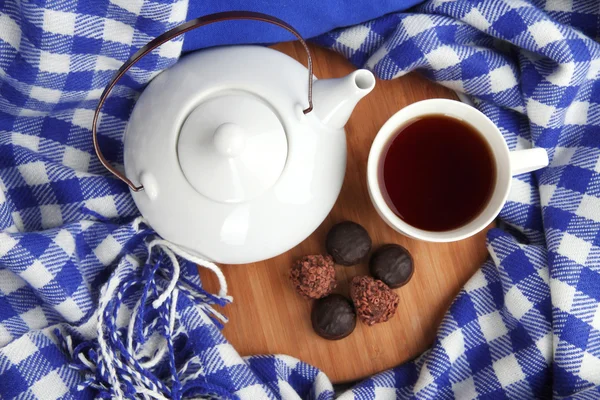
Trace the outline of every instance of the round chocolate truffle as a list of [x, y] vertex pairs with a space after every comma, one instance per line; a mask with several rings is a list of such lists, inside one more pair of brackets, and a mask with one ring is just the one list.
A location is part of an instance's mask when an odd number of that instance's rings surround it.
[[326, 239], [326, 247], [327, 251], [333, 258], [336, 263], [345, 266], [352, 266], [364, 260], [370, 251], [372, 243], [368, 233], [361, 225], [351, 221], [346, 221], [334, 225], [329, 232]]
[[350, 290], [357, 314], [361, 321], [369, 326], [389, 320], [395, 314], [399, 301], [399, 296], [380, 280], [376, 280], [371, 277], [365, 276], [357, 276], [352, 280]]
[[408, 282], [412, 276], [414, 270], [412, 257], [408, 251], [402, 246], [395, 244], [386, 244], [375, 251], [372, 255], [369, 262], [369, 268], [370, 272], [373, 277], [382, 281], [391, 288], [397, 288], [402, 286]]
[[312, 325], [315, 332], [320, 336], [329, 340], [338, 340], [346, 337], [355, 330], [356, 322], [356, 313], [351, 301], [342, 295], [336, 294], [335, 293], [316, 301], [312, 309], [311, 316]]
[[318, 299], [326, 296], [331, 293], [336, 286], [335, 270], [332, 257], [319, 255], [309, 255], [303, 257], [295, 262], [292, 266], [290, 273], [290, 278], [293, 285], [299, 294], [306, 298]]

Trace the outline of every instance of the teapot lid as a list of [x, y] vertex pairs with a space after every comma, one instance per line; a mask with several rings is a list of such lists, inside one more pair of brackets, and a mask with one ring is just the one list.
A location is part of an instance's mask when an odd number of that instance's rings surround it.
[[178, 158], [181, 169], [190, 185], [199, 193], [215, 201], [226, 203], [238, 203], [250, 200], [258, 196], [275, 184], [284, 169], [288, 152], [288, 145], [285, 131], [279, 119], [269, 105], [253, 94], [241, 92], [235, 92], [209, 98], [198, 105], [187, 117], [180, 131], [177, 147]]

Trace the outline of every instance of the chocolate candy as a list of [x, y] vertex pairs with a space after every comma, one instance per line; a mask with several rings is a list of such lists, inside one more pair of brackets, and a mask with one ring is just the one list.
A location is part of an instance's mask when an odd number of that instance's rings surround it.
[[297, 292], [305, 298], [317, 299], [329, 295], [336, 286], [335, 271], [332, 257], [319, 255], [309, 255], [303, 257], [295, 262], [292, 266], [290, 273], [290, 279]]
[[357, 314], [363, 323], [370, 326], [378, 323], [387, 321], [395, 314], [399, 301], [398, 295], [391, 290], [385, 283], [367, 276], [357, 276], [352, 280], [350, 290]]
[[356, 322], [356, 312], [350, 300], [339, 294], [333, 294], [316, 301], [312, 308], [311, 317], [312, 325], [315, 332], [320, 336], [329, 340], [338, 340], [346, 337], [355, 330]]
[[402, 286], [408, 282], [412, 276], [414, 270], [413, 265], [413, 260], [409, 252], [402, 246], [394, 244], [386, 244], [375, 251], [371, 257], [369, 263], [369, 268], [370, 272], [373, 277], [382, 281], [391, 288], [397, 288]]
[[367, 231], [360, 225], [351, 221], [345, 221], [334, 225], [329, 232], [326, 239], [326, 247], [327, 251], [333, 258], [336, 263], [346, 266], [352, 266], [364, 260], [370, 251], [372, 242]]

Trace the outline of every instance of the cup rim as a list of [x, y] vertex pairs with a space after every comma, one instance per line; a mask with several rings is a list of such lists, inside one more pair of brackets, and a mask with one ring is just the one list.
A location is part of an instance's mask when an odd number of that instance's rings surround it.
[[[413, 238], [431, 242], [449, 242], [461, 240], [474, 235], [481, 231], [494, 220], [507, 200], [511, 184], [510, 162], [509, 149], [498, 127], [483, 113], [470, 105], [451, 99], [436, 98], [415, 102], [401, 109], [391, 116], [379, 130], [372, 144], [369, 152], [367, 168], [367, 185], [371, 199], [378, 213], [387, 224], [401, 233]], [[460, 110], [464, 112], [473, 114], [478, 118], [480, 123], [484, 123], [487, 130], [500, 137], [502, 145], [493, 145], [485, 134], [482, 134], [492, 150], [496, 163], [496, 185], [488, 203], [481, 213], [467, 224], [448, 231], [429, 231], [417, 228], [400, 219], [387, 203], [382, 192], [379, 171], [380, 163], [389, 142], [400, 128], [410, 121], [416, 118], [428, 115], [446, 115], [457, 118], [457, 116], [452, 114], [452, 110]], [[495, 207], [489, 208], [494, 196], [498, 196], [500, 191], [501, 201]], [[441, 111], [419, 111], [417, 109], [432, 105]], [[498, 168], [499, 157], [503, 158], [504, 168]], [[462, 118], [468, 123], [472, 125], [477, 131], [482, 132], [466, 118]], [[502, 176], [507, 183], [500, 187]], [[482, 219], [482, 215], [488, 216]], [[480, 221], [474, 224], [479, 218]], [[467, 229], [472, 224], [471, 228]]]

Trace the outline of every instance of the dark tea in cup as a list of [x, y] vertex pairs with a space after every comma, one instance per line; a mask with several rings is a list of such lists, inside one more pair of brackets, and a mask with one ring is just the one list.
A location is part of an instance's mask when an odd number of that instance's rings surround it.
[[416, 228], [434, 232], [449, 231], [465, 225], [476, 218], [485, 208], [493, 193], [496, 182], [496, 166], [492, 150], [484, 137], [471, 125], [459, 119], [441, 114], [433, 114], [420, 117], [408, 122], [396, 131], [387, 148], [382, 159], [382, 192], [391, 210], [402, 220]]

